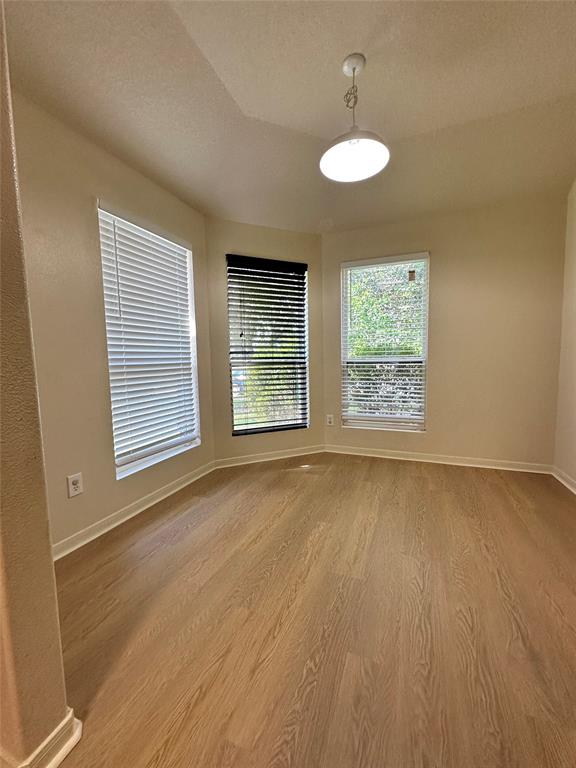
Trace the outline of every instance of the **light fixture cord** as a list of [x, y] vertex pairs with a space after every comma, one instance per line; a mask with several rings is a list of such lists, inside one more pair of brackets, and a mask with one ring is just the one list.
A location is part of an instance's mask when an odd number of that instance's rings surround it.
[[355, 82], [355, 77], [356, 67], [354, 67], [352, 71], [352, 76], [353, 80], [352, 85], [346, 92], [344, 96], [344, 101], [348, 109], [352, 110], [353, 120], [353, 127], [356, 127], [355, 112], [355, 108], [357, 104], [358, 100], [358, 88]]

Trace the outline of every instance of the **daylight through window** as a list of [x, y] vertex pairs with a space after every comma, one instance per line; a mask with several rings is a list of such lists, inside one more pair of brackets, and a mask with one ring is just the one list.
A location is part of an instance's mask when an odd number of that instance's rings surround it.
[[231, 386], [234, 435], [308, 427], [307, 289], [307, 264], [229, 255], [227, 259]]
[[344, 425], [368, 428], [423, 430], [425, 426], [428, 298], [428, 254], [418, 254], [405, 257], [366, 263], [349, 263], [342, 266], [342, 417]]
[[118, 478], [201, 443], [200, 442], [196, 360], [196, 336], [194, 315], [191, 253], [185, 248], [107, 212], [99, 208], [99, 219], [115, 461]]

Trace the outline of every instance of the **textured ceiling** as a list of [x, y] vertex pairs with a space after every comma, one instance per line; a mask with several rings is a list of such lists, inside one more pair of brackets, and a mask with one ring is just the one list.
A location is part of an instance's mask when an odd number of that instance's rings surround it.
[[[576, 2], [423, 2], [58, 2], [7, 2], [7, 15], [10, 56], [15, 87], [201, 210], [238, 221], [308, 231], [352, 227], [428, 211], [467, 207], [568, 182], [576, 175]], [[369, 61], [360, 79], [359, 125], [382, 133], [389, 141], [393, 159], [382, 175], [357, 185], [338, 185], [321, 177], [317, 164], [324, 142], [349, 127], [341, 96], [350, 82], [340, 71], [341, 58], [352, 50], [363, 50]]]
[[340, 128], [349, 128], [342, 95], [349, 82], [340, 69], [343, 55], [358, 50], [367, 54], [369, 64], [359, 78], [360, 121], [394, 139], [406, 137], [499, 114], [574, 92], [576, 85], [576, 3], [440, 2], [172, 2], [190, 34], [242, 111], [249, 116], [328, 139]]

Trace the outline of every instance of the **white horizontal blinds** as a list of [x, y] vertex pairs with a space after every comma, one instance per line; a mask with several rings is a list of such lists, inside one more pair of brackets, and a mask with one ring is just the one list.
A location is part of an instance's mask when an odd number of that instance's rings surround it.
[[121, 467], [176, 447], [198, 442], [199, 426], [197, 407], [195, 326], [192, 311], [191, 254], [186, 249], [111, 214], [99, 208], [99, 220], [115, 456], [116, 466]]
[[231, 381], [233, 420], [233, 435], [308, 427], [307, 298], [307, 268], [306, 264], [246, 257], [228, 254], [227, 261]]
[[428, 291], [428, 257], [409, 260], [385, 261], [361, 265], [344, 265], [342, 273], [342, 410], [343, 422], [351, 426], [423, 430], [425, 423]]

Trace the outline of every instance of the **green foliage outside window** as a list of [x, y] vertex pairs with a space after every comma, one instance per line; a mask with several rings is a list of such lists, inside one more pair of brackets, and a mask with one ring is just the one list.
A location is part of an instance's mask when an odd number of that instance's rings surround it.
[[[348, 336], [349, 356], [353, 358], [410, 355], [423, 356], [422, 319], [424, 311], [426, 265], [421, 262], [412, 263], [408, 262], [397, 264], [384, 264], [349, 271], [349, 332]], [[414, 279], [409, 279], [409, 272], [414, 273]]]

